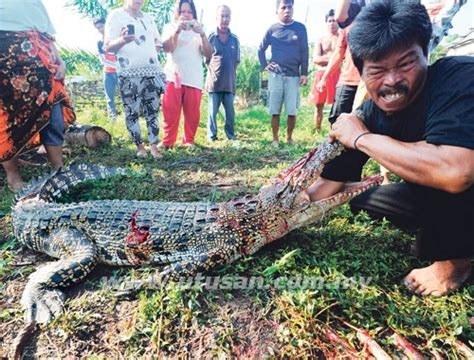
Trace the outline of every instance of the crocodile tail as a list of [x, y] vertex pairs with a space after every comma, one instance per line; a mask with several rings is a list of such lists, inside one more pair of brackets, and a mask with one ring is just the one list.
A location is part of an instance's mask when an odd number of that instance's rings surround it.
[[70, 189], [83, 182], [93, 180], [104, 179], [116, 175], [126, 175], [126, 169], [120, 168], [109, 167], [93, 164], [75, 164], [60, 169], [31, 182], [16, 195], [15, 199], [15, 203], [19, 202], [25, 199], [35, 198], [42, 201], [51, 202], [59, 198]]

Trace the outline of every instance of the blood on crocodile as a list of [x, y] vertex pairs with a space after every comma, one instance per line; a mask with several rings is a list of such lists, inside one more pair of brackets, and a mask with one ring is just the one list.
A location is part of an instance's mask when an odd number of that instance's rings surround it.
[[132, 215], [131, 219], [129, 220], [130, 224], [130, 232], [126, 240], [127, 244], [133, 246], [138, 244], [138, 245], [142, 244], [148, 239], [150, 235], [150, 231], [143, 231], [137, 226], [137, 222], [136, 220], [138, 215], [138, 211], [135, 211]]

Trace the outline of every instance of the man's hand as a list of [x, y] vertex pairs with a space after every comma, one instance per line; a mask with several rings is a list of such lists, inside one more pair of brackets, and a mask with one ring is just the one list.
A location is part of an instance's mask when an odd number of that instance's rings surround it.
[[300, 85], [304, 86], [305, 85], [307, 84], [307, 76], [303, 75], [301, 76], [300, 77]]
[[270, 62], [265, 68], [265, 70], [273, 72], [276, 72], [277, 71], [279, 67], [278, 64], [274, 63], [275, 62]]
[[331, 143], [336, 140], [343, 144], [346, 149], [354, 149], [354, 140], [359, 136], [364, 133], [369, 132], [363, 121], [354, 114], [350, 113], [343, 113], [338, 117], [336, 121], [331, 127], [329, 134], [329, 142]]
[[317, 82], [316, 88], [318, 92], [323, 92], [326, 86], [326, 78], [323, 76], [318, 83]]

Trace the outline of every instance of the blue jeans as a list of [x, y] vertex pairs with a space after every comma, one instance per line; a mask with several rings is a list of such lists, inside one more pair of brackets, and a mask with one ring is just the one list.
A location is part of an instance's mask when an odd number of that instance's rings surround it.
[[217, 116], [221, 103], [223, 104], [225, 112], [225, 134], [229, 140], [234, 140], [236, 139], [234, 131], [235, 120], [234, 101], [234, 94], [230, 92], [208, 92], [208, 112], [209, 114], [207, 128], [207, 138], [212, 141], [217, 140]]
[[104, 73], [103, 82], [104, 80], [104, 86], [107, 104], [107, 108], [109, 116], [113, 118], [117, 118], [117, 112], [115, 102], [115, 95], [118, 82], [118, 77], [116, 73]]

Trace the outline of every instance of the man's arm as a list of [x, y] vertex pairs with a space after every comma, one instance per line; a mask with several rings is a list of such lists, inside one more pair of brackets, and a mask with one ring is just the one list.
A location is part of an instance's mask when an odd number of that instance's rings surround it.
[[317, 90], [322, 91], [326, 85], [327, 79], [330, 75], [334, 73], [338, 69], [339, 69], [341, 64], [344, 59], [347, 46], [346, 31], [340, 31], [338, 36], [337, 43], [335, 49], [330, 58], [325, 71], [321, 79], [317, 85]]
[[335, 10], [335, 20], [339, 23], [343, 23], [347, 20], [349, 16], [350, 0], [339, 0], [339, 1]]
[[324, 54], [323, 50], [322, 45], [323, 38], [318, 38], [315, 44], [315, 46], [313, 56], [313, 63], [322, 67], [324, 67], [328, 65], [329, 60], [329, 56], [328, 54]]
[[407, 181], [453, 193], [465, 192], [474, 182], [474, 150], [460, 147], [445, 145], [435, 145], [422, 141], [414, 143], [409, 143], [398, 141], [386, 136], [369, 134], [358, 141], [358, 148], [395, 174]]
[[305, 27], [303, 25], [302, 29], [300, 39], [301, 37], [300, 48], [300, 56], [301, 62], [300, 67], [301, 65], [300, 76], [300, 85], [306, 85], [307, 83], [307, 79], [309, 63], [309, 50], [307, 32]]
[[335, 194], [341, 190], [345, 183], [343, 182], [338, 182], [326, 179], [319, 177], [307, 190], [300, 195], [300, 199], [298, 199], [298, 202], [305, 201], [317, 201], [331, 196]]
[[258, 49], [258, 56], [262, 72], [264, 70], [265, 70], [268, 64], [267, 62], [265, 53], [270, 43], [269, 38], [270, 40], [270, 30], [268, 30], [265, 35]]
[[[451, 193], [459, 193], [464, 191], [474, 184], [474, 150], [457, 146], [429, 144], [425, 141], [410, 143], [399, 141], [387, 136], [369, 133], [364, 123], [356, 116], [352, 114], [342, 114], [333, 126], [329, 135], [332, 140], [338, 139], [346, 148], [354, 148], [355, 144], [357, 149], [365, 153], [390, 171], [407, 181], [421, 185], [438, 189]], [[363, 132], [368, 134], [360, 136]]]

